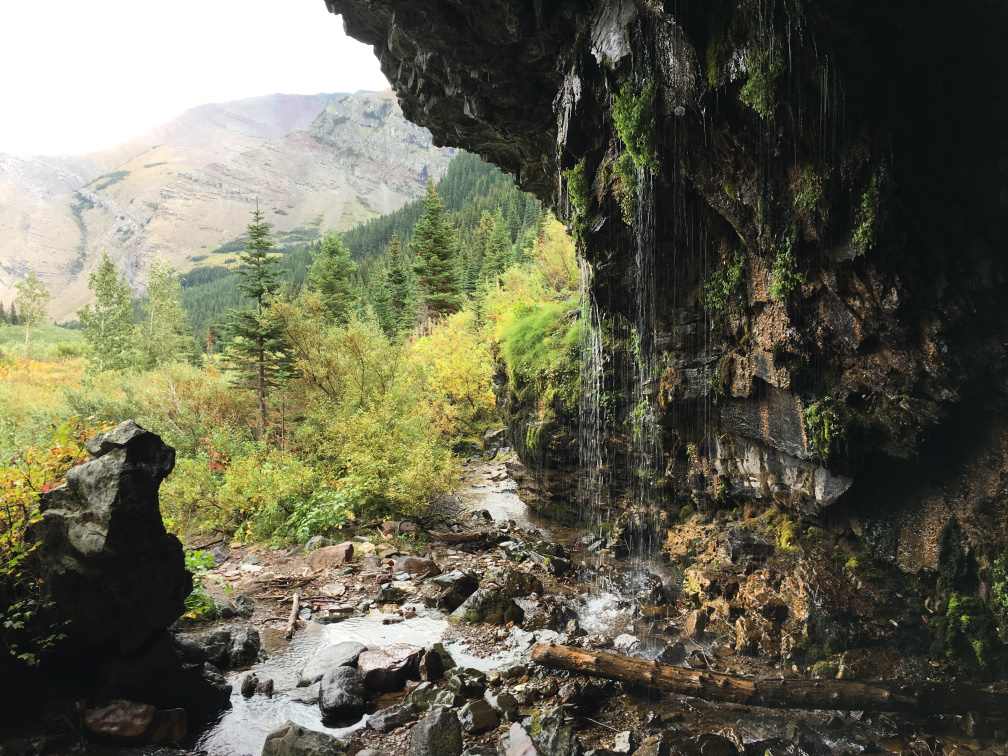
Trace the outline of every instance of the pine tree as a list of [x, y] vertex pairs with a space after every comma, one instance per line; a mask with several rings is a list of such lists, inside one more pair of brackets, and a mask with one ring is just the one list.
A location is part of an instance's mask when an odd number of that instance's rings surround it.
[[8, 321], [10, 325], [18, 325], [19, 321], [16, 309], [14, 302], [12, 301], [9, 314]]
[[398, 334], [411, 331], [416, 323], [416, 293], [407, 267], [402, 257], [399, 241], [397, 235], [393, 233], [389, 258], [389, 266], [386, 277], [390, 300], [390, 306], [394, 319], [394, 333]]
[[452, 314], [460, 309], [462, 302], [460, 282], [458, 276], [454, 230], [446, 217], [443, 205], [434, 188], [433, 180], [428, 180], [427, 194], [423, 200], [423, 211], [413, 231], [413, 238], [410, 248], [415, 259], [414, 267], [428, 311], [434, 317]]
[[86, 305], [77, 311], [78, 320], [84, 327], [84, 337], [88, 347], [88, 368], [94, 372], [125, 369], [135, 364], [135, 328], [133, 322], [133, 290], [124, 274], [120, 275], [115, 264], [106, 251], [103, 251], [100, 265], [88, 275], [88, 287], [95, 295], [95, 305]]
[[231, 341], [228, 359], [231, 367], [239, 376], [239, 383], [255, 391], [259, 405], [260, 437], [265, 435], [267, 423], [267, 395], [272, 388], [282, 383], [289, 377], [292, 363], [284, 338], [282, 322], [269, 312], [268, 299], [279, 289], [280, 283], [277, 259], [269, 253], [274, 245], [270, 237], [271, 224], [265, 223], [257, 201], [255, 210], [251, 212], [254, 220], [247, 227], [248, 239], [239, 257], [244, 265], [238, 269], [240, 280], [237, 286], [245, 297], [254, 301], [255, 310], [231, 310], [227, 331]]
[[329, 231], [323, 240], [318, 254], [314, 256], [314, 260], [308, 275], [309, 284], [317, 291], [329, 317], [334, 323], [345, 324], [353, 311], [357, 296], [352, 280], [356, 270], [356, 264], [351, 260], [349, 250], [343, 243], [340, 237]]
[[493, 219], [493, 224], [489, 232], [486, 250], [484, 254], [483, 273], [486, 278], [494, 282], [512, 263], [512, 249], [508, 227], [499, 207]]
[[2, 301], [0, 301], [0, 324], [6, 324], [8, 321], [7, 315]]
[[32, 328], [41, 325], [47, 313], [50, 292], [38, 278], [37, 273], [31, 269], [26, 279], [18, 283], [16, 287], [18, 292], [15, 302], [18, 306], [20, 313], [20, 319], [25, 328], [25, 356], [28, 357], [30, 342], [30, 332]]
[[196, 352], [196, 346], [189, 324], [188, 317], [181, 305], [182, 286], [170, 264], [158, 258], [153, 258], [148, 271], [148, 287], [146, 300], [142, 303], [143, 319], [141, 327], [141, 348], [145, 368], [152, 369], [174, 362], [192, 360]]

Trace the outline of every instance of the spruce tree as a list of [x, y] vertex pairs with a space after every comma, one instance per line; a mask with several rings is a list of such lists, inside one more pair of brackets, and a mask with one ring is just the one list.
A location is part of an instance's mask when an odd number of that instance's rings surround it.
[[398, 334], [411, 331], [416, 323], [416, 293], [407, 267], [402, 257], [399, 241], [397, 235], [393, 233], [389, 258], [389, 265], [386, 279], [389, 292], [390, 306], [394, 320], [394, 333]]
[[339, 237], [331, 231], [328, 231], [312, 264], [308, 277], [310, 285], [317, 291], [331, 321], [342, 325], [348, 321], [357, 298], [352, 279], [357, 267], [350, 257], [350, 252]]
[[431, 179], [428, 183], [427, 193], [422, 202], [423, 212], [413, 230], [413, 238], [410, 248], [415, 259], [414, 267], [425, 303], [431, 316], [438, 317], [454, 313], [461, 308], [462, 300], [456, 255], [456, 246], [453, 228], [445, 216], [444, 207]]
[[2, 301], [0, 301], [0, 324], [6, 324], [8, 321], [6, 312]]
[[15, 304], [13, 301], [11, 304], [8, 320], [10, 325], [18, 325], [19, 322]]
[[239, 257], [244, 266], [238, 269], [240, 280], [237, 286], [244, 296], [254, 302], [254, 310], [231, 310], [227, 331], [231, 342], [228, 358], [231, 368], [238, 376], [238, 383], [254, 391], [257, 395], [259, 407], [260, 437], [265, 434], [267, 423], [267, 396], [270, 390], [288, 378], [292, 364], [284, 338], [283, 323], [269, 312], [268, 298], [279, 290], [280, 283], [277, 258], [269, 253], [274, 245], [270, 237], [271, 224], [265, 223], [257, 201], [252, 222], [247, 227], [248, 238]]
[[500, 208], [498, 208], [493, 220], [493, 225], [490, 229], [488, 237], [486, 250], [484, 254], [483, 273], [488, 280], [493, 281], [509, 267], [513, 261], [509, 230]]
[[84, 338], [88, 346], [88, 367], [93, 372], [124, 369], [135, 365], [135, 329], [133, 321], [133, 290], [124, 274], [120, 275], [116, 266], [107, 251], [103, 251], [100, 265], [88, 275], [88, 287], [94, 294], [95, 302], [77, 310], [78, 321], [84, 326]]

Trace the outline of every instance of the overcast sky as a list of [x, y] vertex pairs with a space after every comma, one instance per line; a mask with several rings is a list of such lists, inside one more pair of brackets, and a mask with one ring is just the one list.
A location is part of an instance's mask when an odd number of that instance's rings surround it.
[[345, 36], [341, 18], [327, 12], [324, 0], [85, 0], [0, 0], [0, 152], [18, 155], [75, 153], [105, 148], [142, 133], [195, 105], [279, 92], [302, 94], [382, 89], [388, 86], [369, 47]]

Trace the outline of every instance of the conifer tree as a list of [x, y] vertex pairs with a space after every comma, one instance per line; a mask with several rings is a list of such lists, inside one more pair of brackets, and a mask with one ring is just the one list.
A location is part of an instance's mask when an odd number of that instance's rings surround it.
[[0, 324], [6, 324], [8, 321], [7, 315], [2, 301], [0, 301]]
[[308, 276], [309, 283], [318, 293], [328, 316], [333, 323], [344, 324], [348, 321], [357, 298], [353, 279], [357, 267], [350, 257], [350, 253], [340, 237], [329, 230], [323, 240], [319, 252], [314, 256], [314, 260]]
[[424, 301], [430, 314], [435, 317], [451, 314], [459, 310], [462, 304], [461, 289], [458, 272], [454, 231], [446, 217], [443, 205], [434, 188], [433, 180], [429, 180], [426, 195], [422, 202], [423, 212], [413, 230], [413, 238], [410, 247], [415, 259], [414, 266]]
[[18, 321], [19, 322], [15, 304], [12, 301], [8, 318], [8, 323], [11, 325], [18, 325]]
[[88, 368], [94, 372], [125, 369], [135, 364], [135, 329], [133, 321], [133, 290], [124, 274], [120, 275], [116, 266], [107, 251], [103, 251], [100, 265], [88, 275], [88, 288], [94, 293], [95, 299], [94, 305], [86, 305], [77, 311], [78, 320], [84, 327], [84, 338], [88, 346]]
[[483, 273], [486, 278], [494, 282], [512, 263], [512, 249], [508, 226], [499, 207], [493, 219], [493, 224], [489, 232], [486, 250], [484, 254]]
[[228, 359], [231, 367], [239, 376], [239, 383], [256, 392], [259, 406], [260, 438], [265, 434], [267, 423], [267, 396], [270, 390], [289, 377], [292, 363], [284, 338], [282, 322], [269, 311], [268, 298], [279, 290], [280, 283], [277, 259], [269, 253], [274, 245], [270, 237], [271, 224], [265, 223], [257, 201], [252, 222], [247, 227], [248, 238], [239, 258], [244, 265], [238, 269], [240, 279], [238, 287], [244, 296], [254, 302], [254, 310], [232, 310], [227, 329], [231, 341]]
[[30, 342], [30, 333], [31, 329], [41, 324], [46, 316], [50, 297], [49, 291], [39, 279], [35, 270], [30, 270], [27, 278], [17, 284], [18, 294], [15, 301], [20, 311], [20, 319], [25, 328], [25, 356], [28, 357]]
[[196, 353], [196, 344], [190, 329], [188, 317], [181, 304], [182, 287], [171, 265], [155, 256], [151, 261], [148, 273], [148, 287], [146, 299], [141, 305], [143, 316], [141, 327], [141, 349], [145, 368], [152, 369], [174, 362], [192, 360]]
[[389, 258], [389, 264], [386, 279], [389, 292], [390, 306], [394, 320], [394, 334], [412, 331], [416, 323], [416, 293], [407, 267], [402, 257], [400, 245], [397, 235], [393, 233]]

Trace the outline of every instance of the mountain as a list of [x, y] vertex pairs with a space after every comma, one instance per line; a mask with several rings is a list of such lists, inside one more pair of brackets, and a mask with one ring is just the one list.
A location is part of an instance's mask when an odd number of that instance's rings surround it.
[[0, 154], [0, 301], [11, 301], [15, 285], [34, 268], [55, 295], [49, 313], [57, 321], [73, 318], [77, 308], [88, 300], [87, 275], [105, 249], [117, 260], [137, 291], [143, 291], [147, 263], [156, 253], [184, 272], [200, 265], [234, 265], [234, 253], [257, 200], [280, 240], [312, 241], [329, 228], [342, 230], [380, 214], [394, 210], [420, 195], [429, 176], [442, 176], [455, 150], [433, 148], [430, 132], [405, 120], [391, 90], [377, 93], [268, 96], [196, 107], [145, 135], [105, 151], [68, 157], [16, 158]]

